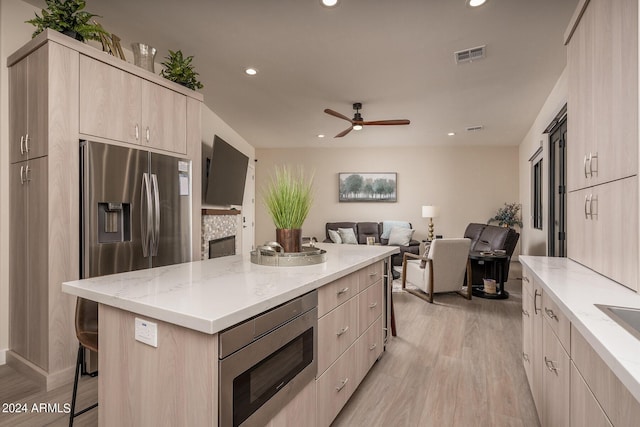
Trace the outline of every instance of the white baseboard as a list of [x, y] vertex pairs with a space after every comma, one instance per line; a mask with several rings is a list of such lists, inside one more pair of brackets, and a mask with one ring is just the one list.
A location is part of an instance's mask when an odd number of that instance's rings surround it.
[[2, 350], [0, 350], [0, 365], [2, 365], [6, 364], [6, 354], [8, 350], [6, 349]]

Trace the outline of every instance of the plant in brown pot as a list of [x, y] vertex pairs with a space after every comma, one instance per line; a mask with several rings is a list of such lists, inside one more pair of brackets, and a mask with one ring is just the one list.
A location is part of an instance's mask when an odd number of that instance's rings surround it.
[[313, 182], [313, 176], [306, 178], [302, 167], [298, 167], [295, 172], [290, 166], [275, 167], [275, 172], [264, 192], [264, 202], [270, 215], [276, 227], [276, 240], [283, 248], [285, 252], [301, 252], [301, 243], [302, 239], [301, 228], [310, 210], [313, 200], [312, 188]]

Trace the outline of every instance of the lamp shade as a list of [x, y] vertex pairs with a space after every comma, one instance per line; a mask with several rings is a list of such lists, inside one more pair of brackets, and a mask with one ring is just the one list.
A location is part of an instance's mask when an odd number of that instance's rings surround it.
[[439, 207], [435, 206], [422, 206], [422, 217], [425, 218], [434, 218], [439, 216]]

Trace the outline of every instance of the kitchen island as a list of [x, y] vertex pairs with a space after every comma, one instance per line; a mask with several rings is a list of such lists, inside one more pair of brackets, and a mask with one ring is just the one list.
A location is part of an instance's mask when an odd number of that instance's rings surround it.
[[[383, 262], [399, 251], [397, 247], [353, 245], [318, 244], [327, 252], [327, 262], [320, 264], [301, 267], [274, 267], [251, 264], [249, 254], [232, 256], [69, 282], [62, 284], [63, 292], [99, 302], [99, 404], [100, 425], [218, 425], [218, 332], [316, 289], [322, 314], [328, 317], [342, 309], [348, 318], [358, 321], [345, 336], [352, 335], [352, 342], [339, 355], [351, 355], [359, 342], [375, 325], [379, 325], [379, 339], [382, 335], [382, 315], [365, 324], [366, 313], [357, 311], [359, 305], [382, 311], [382, 304], [368, 303], [364, 300], [375, 287], [380, 286], [380, 301], [382, 297]], [[157, 324], [157, 348], [134, 339], [135, 317]], [[313, 382], [305, 390], [301, 399], [294, 398], [290, 405], [307, 409], [305, 421], [309, 422], [310, 411], [316, 408], [316, 388]], [[341, 288], [338, 292], [351, 288], [345, 295], [346, 302], [326, 303], [322, 292], [336, 284]], [[318, 358], [322, 364], [331, 367], [339, 364], [341, 357], [323, 363], [322, 348], [333, 346], [322, 342], [322, 320], [318, 332]], [[354, 389], [356, 381], [352, 381], [348, 389]], [[376, 278], [365, 284], [365, 277]], [[362, 372], [362, 364], [358, 362], [358, 373]], [[374, 345], [378, 352], [383, 347]]]

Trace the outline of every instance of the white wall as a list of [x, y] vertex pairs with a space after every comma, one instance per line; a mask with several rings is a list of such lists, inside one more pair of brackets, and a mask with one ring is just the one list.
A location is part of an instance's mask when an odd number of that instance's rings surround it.
[[[206, 188], [206, 179], [205, 175], [206, 167], [206, 158], [211, 155], [214, 136], [217, 135], [238, 150], [249, 157], [249, 167], [247, 173], [247, 184], [245, 187], [245, 193], [244, 202], [242, 208], [242, 216], [248, 228], [239, 227], [238, 232], [242, 234], [242, 247], [241, 252], [247, 252], [252, 249], [254, 242], [254, 236], [252, 223], [255, 213], [255, 196], [251, 193], [254, 188], [252, 184], [253, 167], [255, 156], [255, 148], [250, 144], [236, 132], [211, 110], [205, 106], [202, 109], [201, 119], [202, 125], [202, 147], [203, 151], [202, 160], [203, 181], [202, 186], [203, 196]], [[203, 202], [203, 207], [213, 207]]]
[[[548, 216], [548, 187], [549, 177], [548, 160], [549, 138], [543, 132], [566, 103], [568, 90], [567, 73], [566, 67], [548, 97], [529, 131], [519, 146], [520, 196], [520, 203], [522, 204], [523, 230], [521, 234], [521, 253], [527, 255], [546, 255], [547, 251]], [[543, 171], [543, 230], [537, 230], [532, 227], [531, 194], [531, 166], [529, 159], [542, 145]], [[568, 143], [570, 144], [571, 135], [568, 135]], [[570, 111], [568, 111], [568, 120], [570, 120]]]
[[6, 352], [9, 346], [8, 327], [9, 312], [8, 304], [9, 260], [9, 208], [9, 179], [8, 168], [9, 162], [8, 99], [8, 68], [6, 67], [7, 57], [30, 39], [34, 27], [23, 22], [32, 18], [35, 8], [21, 1], [11, 0], [0, 0], [0, 316], [0, 364], [4, 364]]
[[[262, 202], [262, 190], [270, 178], [275, 165], [302, 165], [307, 172], [315, 171], [314, 186], [315, 200], [309, 215], [303, 226], [303, 236], [316, 236], [321, 242], [325, 237], [325, 223], [337, 221], [365, 221], [408, 220], [416, 230], [415, 239], [426, 239], [428, 220], [421, 217], [421, 206], [431, 204], [441, 207], [440, 217], [434, 219], [435, 233], [450, 237], [461, 237], [470, 222], [486, 223], [505, 202], [516, 202], [518, 198], [518, 147], [445, 147], [353, 148], [281, 149], [256, 149], [256, 245], [275, 239], [275, 228]], [[338, 172], [397, 172], [398, 203], [338, 203]]]

